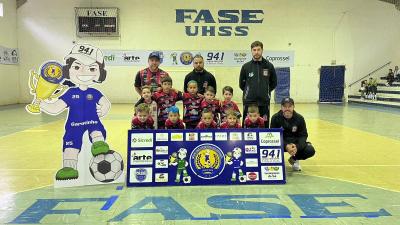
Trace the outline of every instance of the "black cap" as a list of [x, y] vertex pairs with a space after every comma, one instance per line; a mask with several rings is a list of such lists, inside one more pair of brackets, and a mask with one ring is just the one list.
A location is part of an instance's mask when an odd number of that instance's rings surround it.
[[161, 59], [160, 54], [160, 52], [156, 51], [154, 51], [150, 53], [148, 58], [150, 59], [151, 58], [157, 58], [159, 61]]
[[287, 103], [289, 103], [293, 105], [294, 105], [294, 100], [292, 98], [288, 97], [284, 98], [283, 98], [281, 102], [281, 105], [283, 105]]

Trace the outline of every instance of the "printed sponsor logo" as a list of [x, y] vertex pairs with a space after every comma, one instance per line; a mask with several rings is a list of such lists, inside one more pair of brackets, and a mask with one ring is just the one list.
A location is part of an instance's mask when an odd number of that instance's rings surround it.
[[229, 139], [232, 141], [238, 141], [242, 140], [242, 133], [240, 132], [230, 132], [229, 135]]
[[227, 139], [227, 133], [225, 132], [216, 132], [215, 135], [215, 140], [218, 141], [227, 141], [228, 137]]
[[245, 163], [246, 161], [246, 167], [258, 167], [259, 163], [258, 165], [258, 159], [256, 158], [246, 158]]
[[168, 155], [168, 146], [156, 146], [155, 149], [155, 154], [158, 155]]
[[131, 136], [131, 148], [146, 147], [153, 147], [153, 134], [151, 133], [132, 133]]
[[186, 141], [198, 141], [198, 133], [189, 132], [187, 133], [186, 134]]
[[211, 133], [200, 133], [200, 140], [203, 141], [212, 141], [213, 139], [213, 134]]
[[259, 132], [260, 147], [261, 146], [281, 146], [281, 142], [280, 133], [278, 132]]
[[133, 150], [135, 151], [131, 151], [131, 165], [152, 165], [153, 163], [153, 151], [151, 150]]
[[257, 145], [245, 145], [245, 154], [257, 154]]
[[147, 183], [152, 182], [152, 168], [130, 168], [130, 177], [129, 179], [131, 183]]
[[259, 179], [259, 172], [246, 172], [247, 180], [248, 181], [258, 181]]
[[168, 182], [168, 173], [155, 173], [155, 182]]
[[166, 159], [157, 159], [159, 160], [155, 160], [155, 168], [159, 169], [164, 168], [168, 168], [168, 160]]
[[282, 161], [282, 154], [281, 149], [260, 149], [260, 159], [261, 163], [281, 163]]
[[171, 141], [183, 141], [183, 133], [171, 133]]
[[283, 171], [282, 166], [261, 166], [261, 179], [264, 180], [270, 181], [277, 180], [283, 180]]
[[249, 141], [257, 140], [256, 137], [256, 132], [244, 132], [244, 140]]
[[156, 133], [156, 140], [157, 142], [162, 141], [168, 141], [168, 133]]

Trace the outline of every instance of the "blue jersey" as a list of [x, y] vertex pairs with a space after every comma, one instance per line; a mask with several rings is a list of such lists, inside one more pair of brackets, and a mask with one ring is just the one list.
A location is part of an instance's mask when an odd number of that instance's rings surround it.
[[106, 137], [106, 132], [97, 114], [96, 105], [103, 96], [101, 92], [93, 88], [89, 88], [84, 91], [77, 88], [71, 88], [64, 94], [59, 98], [64, 101], [69, 109], [69, 112], [66, 124], [65, 125], [65, 133], [63, 139], [63, 149], [70, 148], [81, 149], [82, 141], [82, 135], [88, 130], [90, 139], [92, 142], [90, 134], [95, 131], [100, 131], [105, 139]]
[[240, 158], [238, 159], [233, 158], [232, 161], [233, 163], [232, 164], [233, 168], [241, 168], [241, 164], [242, 160]]
[[96, 105], [103, 96], [101, 92], [93, 88], [89, 88], [84, 91], [80, 89], [75, 87], [76, 88], [71, 88], [64, 94], [59, 98], [64, 101], [69, 109], [69, 112], [67, 120], [66, 127], [77, 127], [87, 125], [95, 125], [99, 123], [99, 118], [96, 111]]

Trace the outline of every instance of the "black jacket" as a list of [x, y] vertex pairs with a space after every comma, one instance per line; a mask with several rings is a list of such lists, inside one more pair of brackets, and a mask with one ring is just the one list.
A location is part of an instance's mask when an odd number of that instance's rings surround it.
[[259, 105], [264, 106], [268, 104], [270, 99], [270, 95], [271, 91], [275, 89], [277, 85], [277, 78], [275, 69], [272, 63], [271, 63], [264, 58], [262, 58], [262, 61], [256, 61], [252, 60], [244, 64], [241, 69], [239, 81], [239, 85], [243, 92], [243, 104], [250, 104], [255, 103]]
[[282, 128], [285, 130], [283, 131], [284, 147], [286, 152], [286, 145], [291, 143], [295, 144], [298, 150], [305, 148], [307, 145], [306, 140], [307, 142], [308, 135], [305, 120], [301, 115], [294, 111], [292, 119], [286, 119], [283, 115], [282, 110], [272, 116], [271, 121], [271, 128]]
[[197, 72], [194, 70], [188, 74], [186, 76], [184, 82], [184, 92], [188, 92], [187, 89], [187, 83], [192, 80], [194, 80], [197, 82], [198, 86], [198, 93], [203, 94], [205, 93], [205, 88], [209, 87], [207, 86], [212, 86], [215, 90], [217, 93], [217, 87], [215, 77], [209, 72], [204, 69], [203, 70], [202, 72]]

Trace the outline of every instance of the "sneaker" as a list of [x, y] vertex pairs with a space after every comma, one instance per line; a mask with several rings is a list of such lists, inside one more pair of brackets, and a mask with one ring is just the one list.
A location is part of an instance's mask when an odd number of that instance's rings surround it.
[[293, 171], [301, 171], [301, 168], [299, 160], [294, 160], [291, 156], [288, 161], [292, 166]]

